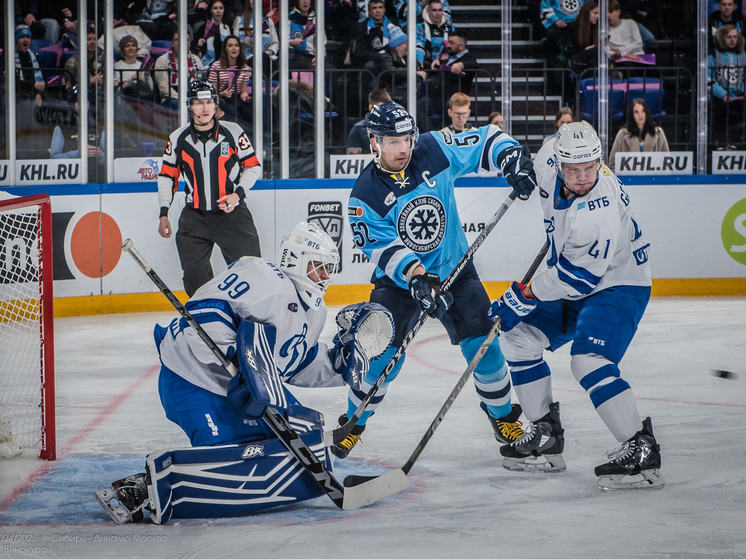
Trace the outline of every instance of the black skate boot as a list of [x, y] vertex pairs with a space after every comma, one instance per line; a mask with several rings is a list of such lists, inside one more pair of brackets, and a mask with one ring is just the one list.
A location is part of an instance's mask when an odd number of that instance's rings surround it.
[[524, 436], [518, 440], [500, 448], [500, 452], [503, 457], [503, 467], [511, 471], [542, 472], [559, 472], [566, 469], [566, 465], [561, 455], [564, 449], [564, 430], [561, 425], [559, 413], [559, 402], [555, 402], [549, 405], [549, 412], [543, 417], [535, 422], [530, 423]]
[[522, 413], [522, 409], [520, 404], [513, 404], [509, 414], [499, 419], [493, 418], [489, 413], [486, 405], [482, 402], [480, 406], [485, 412], [494, 431], [494, 436], [499, 443], [506, 444], [513, 443], [525, 435], [525, 433], [522, 428], [522, 424], [518, 419]]
[[[137, 523], [141, 522], [144, 516], [143, 509], [148, 507], [149, 503], [148, 494], [149, 479], [146, 473], [132, 475], [112, 483], [110, 488], [95, 492], [94, 496], [116, 524]], [[112, 499], [118, 500], [119, 506], [113, 506]]]
[[598, 487], [605, 490], [624, 489], [648, 489], [661, 488], [666, 484], [660, 473], [661, 461], [660, 450], [653, 433], [651, 420], [649, 416], [643, 422], [643, 428], [627, 441], [605, 455], [611, 461], [595, 468], [595, 475], [599, 477]]
[[[333, 445], [329, 448], [333, 454], [339, 458], [343, 459], [346, 458], [359, 441], [361, 443], [361, 434], [365, 429], [365, 425], [355, 425], [348, 436], [338, 444]], [[347, 423], [348, 419], [347, 415], [344, 414], [339, 417], [338, 421], [339, 425], [343, 425]]]

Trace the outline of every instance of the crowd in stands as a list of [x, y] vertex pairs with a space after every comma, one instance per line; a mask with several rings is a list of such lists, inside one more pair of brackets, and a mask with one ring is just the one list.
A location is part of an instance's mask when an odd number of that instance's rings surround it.
[[[469, 49], [468, 25], [459, 22], [447, 0], [418, 0], [415, 37], [407, 37], [407, 2], [403, 0], [326, 0], [326, 46], [325, 68], [357, 71], [359, 90], [357, 116], [385, 94], [392, 100], [407, 104], [408, 41], [416, 41], [417, 117], [421, 131], [450, 127], [453, 132], [468, 129], [475, 80], [482, 68]], [[79, 49], [86, 48], [88, 97], [101, 115], [104, 93], [103, 20], [94, 21], [93, 13], [104, 14], [103, 0], [89, 1], [87, 22], [78, 22], [76, 1], [15, 0], [16, 88], [19, 106], [19, 126], [33, 126], [45, 102], [67, 103], [71, 89], [78, 86]], [[116, 147], [135, 148], [140, 144], [127, 133], [145, 120], [151, 122], [161, 137], [175, 126], [179, 106], [177, 1], [173, 0], [115, 1], [114, 52], [116, 118], [126, 124], [115, 140]], [[613, 71], [655, 68], [654, 42], [672, 35], [660, 0], [608, 0], [609, 38], [599, 42], [597, 0], [524, 0], [532, 9], [550, 68], [566, 68], [578, 75], [596, 67], [600, 43]], [[190, 0], [188, 16], [188, 69], [190, 80], [203, 71], [219, 92], [221, 113], [250, 131], [253, 123], [252, 86], [254, 0]], [[743, 113], [746, 63], [743, 32], [746, 1], [722, 0], [712, 6], [708, 27], [713, 39], [708, 60], [714, 141], [726, 144], [743, 139], [742, 127], [734, 126], [735, 114]], [[317, 58], [315, 0], [291, 0], [287, 30], [279, 30], [279, 0], [262, 0], [261, 47], [264, 78], [278, 84], [280, 41], [288, 41], [292, 93], [299, 130], [313, 119], [313, 72]], [[633, 127], [636, 97], [628, 95], [628, 122], [620, 124], [628, 145], [634, 135], [641, 150], [659, 149], [667, 143], [660, 127]], [[696, 0], [681, 0], [681, 12], [691, 21], [696, 11]], [[146, 102], [163, 109], [164, 114], [141, 108]], [[351, 122], [338, 145], [346, 143]], [[358, 142], [346, 147], [366, 151]], [[335, 108], [327, 103], [328, 115], [335, 115]], [[483, 112], [475, 125], [486, 124]], [[327, 83], [327, 91], [340, 86]], [[302, 131], [297, 134], [299, 144], [304, 136]], [[562, 104], [573, 104], [574, 100], [564, 99]], [[21, 117], [23, 110], [34, 116]], [[489, 121], [503, 118], [492, 114]]]

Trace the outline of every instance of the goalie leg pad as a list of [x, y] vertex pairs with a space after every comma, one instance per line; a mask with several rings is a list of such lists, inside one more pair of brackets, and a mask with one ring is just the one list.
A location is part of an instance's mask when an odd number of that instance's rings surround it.
[[[200, 447], [162, 451], [149, 454], [146, 461], [151, 481], [149, 488], [152, 521], [160, 525], [173, 518], [203, 518], [242, 515], [250, 514], [263, 509], [319, 497], [325, 494], [312, 477], [278, 439], [267, 439], [246, 444], [215, 447]], [[323, 432], [315, 430], [299, 435], [331, 472], [332, 466], [330, 456], [323, 444]]]

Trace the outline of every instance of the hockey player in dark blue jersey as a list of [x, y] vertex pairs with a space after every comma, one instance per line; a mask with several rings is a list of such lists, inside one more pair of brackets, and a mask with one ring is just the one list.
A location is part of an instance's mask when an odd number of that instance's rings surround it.
[[[480, 170], [491, 171], [501, 170], [509, 183], [525, 200], [535, 187], [535, 178], [528, 150], [494, 125], [454, 135], [447, 131], [427, 133], [420, 136], [414, 120], [402, 106], [390, 102], [372, 108], [368, 118], [368, 130], [374, 162], [366, 167], [355, 183], [349, 201], [349, 220], [355, 244], [376, 266], [370, 300], [385, 306], [394, 316], [396, 334], [391, 348], [378, 360], [373, 362], [360, 387], [348, 392], [348, 412], [338, 420], [345, 424], [386, 366], [421, 311], [440, 320], [445, 327], [453, 344], [459, 344], [466, 360], [470, 361], [489, 332], [491, 323], [486, 317], [490, 302], [472, 262], [463, 270], [449, 291], [439, 291], [439, 284], [450, 274], [468, 248], [454, 196], [454, 180], [462, 175]], [[476, 389], [499, 442], [508, 443], [522, 437], [520, 405], [511, 405], [511, 385], [505, 361], [496, 338], [474, 372]], [[358, 442], [368, 420], [384, 397], [388, 384], [396, 378], [404, 362], [403, 355], [346, 439], [331, 448], [335, 455], [344, 459]]]

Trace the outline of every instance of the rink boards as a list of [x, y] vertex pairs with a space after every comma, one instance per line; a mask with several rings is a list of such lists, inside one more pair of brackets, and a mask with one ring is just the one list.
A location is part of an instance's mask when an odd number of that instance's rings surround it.
[[[43, 192], [51, 194], [53, 211], [55, 294], [56, 316], [167, 309], [169, 304], [155, 291], [148, 277], [118, 247], [128, 237], [174, 292], [182, 290], [181, 271], [174, 239], [162, 239], [158, 233], [158, 204], [155, 182], [8, 188], [9, 193], [21, 195]], [[624, 184], [644, 234], [649, 242], [655, 295], [746, 295], [746, 178], [722, 176], [661, 176], [623, 177]], [[346, 303], [366, 298], [373, 266], [355, 246], [347, 221], [347, 200], [354, 180], [309, 179], [297, 180], [259, 181], [246, 197], [260, 236], [263, 257], [274, 259], [282, 235], [300, 221], [311, 220], [321, 224], [340, 245], [342, 269], [327, 297], [331, 303]], [[515, 202], [476, 255], [477, 268], [489, 291], [498, 295], [509, 281], [522, 276], [544, 241], [545, 236], [538, 194], [526, 202]], [[471, 243], [511, 191], [503, 179], [488, 177], [468, 177], [457, 181], [456, 196], [467, 240]], [[183, 203], [183, 192], [178, 192], [169, 216], [175, 230]], [[217, 249], [213, 257], [213, 267], [218, 271], [226, 267]]]

